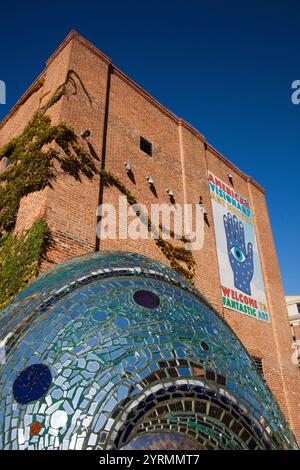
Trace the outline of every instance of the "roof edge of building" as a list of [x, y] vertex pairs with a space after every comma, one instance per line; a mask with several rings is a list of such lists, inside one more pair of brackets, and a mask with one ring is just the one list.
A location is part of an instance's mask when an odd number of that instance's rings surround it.
[[32, 83], [20, 97], [3, 119], [0, 122], [0, 130], [12, 116], [16, 113], [19, 108], [20, 103], [22, 103], [24, 99], [27, 94], [30, 94], [31, 90], [35, 87], [39, 80], [43, 78], [46, 72], [46, 69], [44, 69]]
[[162, 112], [172, 119], [179, 125], [181, 125], [191, 132], [203, 142], [206, 144], [207, 148], [228, 165], [245, 180], [251, 183], [264, 194], [265, 190], [262, 186], [251, 177], [242, 172], [239, 168], [212, 146], [200, 132], [185, 120], [178, 117], [146, 91], [112, 63], [111, 59], [90, 42], [81, 35], [75, 30], [71, 30], [55, 51], [54, 51], [46, 62], [46, 67], [23, 94], [0, 123], [0, 129], [4, 126], [7, 121], [12, 117], [17, 110], [24, 97], [46, 73], [46, 70], [49, 65], [71, 40], [77, 40], [107, 64], [111, 64], [113, 68], [113, 72], [125, 81]]

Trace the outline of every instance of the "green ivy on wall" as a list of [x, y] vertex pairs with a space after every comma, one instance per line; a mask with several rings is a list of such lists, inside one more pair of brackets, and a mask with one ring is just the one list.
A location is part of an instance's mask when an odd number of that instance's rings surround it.
[[[0, 149], [0, 159], [7, 158], [10, 164], [5, 171], [0, 174], [0, 236], [14, 228], [21, 199], [30, 193], [41, 190], [48, 186], [57, 178], [57, 162], [62, 171], [72, 176], [79, 181], [82, 175], [91, 178], [96, 174], [97, 170], [92, 157], [79, 143], [76, 135], [72, 128], [63, 122], [56, 125], [51, 125], [51, 118], [44, 114], [65, 95], [77, 93], [77, 86], [74, 75], [80, 80], [75, 71], [69, 71], [64, 83], [59, 86], [48, 102], [37, 111], [19, 136], [14, 138]], [[70, 84], [73, 88], [71, 93], [69, 88]], [[50, 144], [56, 144], [50, 148]]]
[[37, 220], [28, 231], [24, 232], [20, 236], [15, 236], [10, 232], [1, 238], [0, 243], [0, 309], [4, 307], [14, 295], [23, 289], [32, 278], [38, 274], [38, 270], [40, 266], [41, 261], [46, 258], [47, 250], [51, 243], [50, 232], [46, 222], [42, 220]]
[[30, 88], [22, 97], [14, 108], [14, 112], [15, 112], [28, 101], [29, 98], [41, 88], [43, 87], [44, 83], [44, 78], [42, 77], [33, 84]]
[[[35, 113], [20, 135], [12, 139], [0, 149], [0, 161], [5, 157], [9, 163], [8, 167], [0, 174], [0, 265], [1, 269], [0, 286], [0, 309], [36, 275], [40, 262], [49, 243], [49, 231], [46, 224], [43, 220], [38, 221], [25, 233], [17, 236], [13, 234], [21, 199], [30, 193], [41, 190], [48, 186], [56, 179], [58, 170], [70, 175], [78, 181], [84, 175], [90, 179], [98, 172], [91, 155], [81, 146], [73, 129], [63, 122], [53, 126], [50, 117], [45, 113], [63, 97], [77, 94], [78, 82], [91, 104], [91, 99], [80, 78], [75, 71], [69, 69], [64, 83], [59, 86], [47, 102], [42, 107], [41, 102], [48, 93], [41, 98], [39, 108]], [[32, 94], [40, 89], [44, 84], [42, 80], [37, 82], [21, 101], [23, 105]]]
[[[74, 131], [70, 126], [62, 122], [54, 126], [46, 112], [64, 96], [76, 95], [80, 85], [90, 105], [91, 99], [79, 75], [73, 70], [69, 70], [64, 81], [43, 106], [42, 102], [49, 92], [41, 96], [39, 107], [20, 135], [12, 139], [0, 149], [0, 161], [5, 158], [9, 163], [7, 167], [0, 175], [0, 265], [1, 269], [0, 282], [0, 309], [37, 274], [40, 263], [49, 247], [50, 233], [45, 221], [41, 220], [36, 222], [27, 232], [17, 236], [13, 234], [21, 199], [29, 194], [51, 186], [52, 182], [56, 180], [59, 170], [71, 176], [80, 182], [83, 175], [90, 179], [99, 172], [91, 154], [82, 147]], [[191, 252], [184, 247], [174, 246], [160, 236], [154, 241], [169, 261], [172, 267], [192, 282], [195, 263]], [[130, 205], [138, 204], [136, 198], [117, 177], [107, 170], [101, 170], [100, 175], [108, 185], [112, 185], [125, 195]], [[31, 95], [39, 90], [44, 84], [44, 80], [40, 79], [24, 96], [18, 104], [18, 108], [28, 100]], [[150, 232], [152, 225], [150, 220], [147, 228]], [[181, 241], [185, 243], [187, 239], [183, 237]], [[170, 235], [174, 238], [174, 233]]]

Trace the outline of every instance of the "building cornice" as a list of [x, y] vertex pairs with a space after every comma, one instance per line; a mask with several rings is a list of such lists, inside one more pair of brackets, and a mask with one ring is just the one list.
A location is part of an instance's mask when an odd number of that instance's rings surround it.
[[30, 92], [38, 80], [44, 76], [47, 68], [56, 57], [57, 57], [70, 41], [75, 40], [79, 42], [99, 58], [107, 64], [111, 65], [113, 69], [113, 73], [129, 85], [149, 102], [177, 124], [185, 128], [197, 137], [200, 141], [206, 145], [206, 148], [216, 156], [247, 182], [252, 184], [260, 191], [264, 194], [265, 192], [264, 188], [251, 177], [244, 173], [235, 165], [206, 141], [205, 137], [196, 129], [183, 119], [179, 118], [154, 98], [140, 86], [131, 79], [117, 67], [113, 65], [112, 60], [95, 46], [83, 37], [75, 30], [71, 30], [70, 32], [59, 46], [53, 53], [46, 62], [46, 67], [38, 77], [21, 97], [6, 116], [0, 123], [0, 129], [4, 126], [7, 121], [11, 118], [18, 109], [18, 105], [22, 100], [26, 93]]
[[44, 69], [29, 87], [21, 96], [17, 102], [16, 102], [8, 113], [2, 120], [0, 123], [0, 130], [7, 122], [17, 111], [19, 108], [20, 104], [24, 99], [27, 94], [30, 95], [32, 90], [34, 89], [36, 84], [44, 77], [46, 73], [46, 69]]
[[81, 43], [88, 49], [98, 57], [102, 60], [108, 64], [112, 62], [110, 58], [99, 50], [99, 49], [90, 42], [87, 40], [76, 31], [75, 30], [71, 30], [70, 32], [59, 46], [53, 53], [46, 62], [46, 67], [48, 67], [51, 62], [55, 59], [69, 42], [75, 39]]

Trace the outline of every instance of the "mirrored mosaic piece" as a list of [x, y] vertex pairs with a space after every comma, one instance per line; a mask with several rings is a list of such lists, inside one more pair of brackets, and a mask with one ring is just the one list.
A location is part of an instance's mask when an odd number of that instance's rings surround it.
[[202, 295], [177, 273], [160, 263], [136, 254], [113, 252], [88, 254], [57, 265], [37, 278], [0, 313], [0, 340], [5, 346], [6, 362], [0, 365], [0, 449], [281, 449], [297, 449], [296, 441], [275, 400], [238, 338]]

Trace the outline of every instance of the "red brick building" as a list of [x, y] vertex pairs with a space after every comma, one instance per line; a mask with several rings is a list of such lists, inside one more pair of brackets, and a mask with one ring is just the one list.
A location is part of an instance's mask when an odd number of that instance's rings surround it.
[[[246, 176], [208, 143], [202, 135], [183, 120], [177, 118], [112, 64], [110, 59], [75, 32], [71, 32], [47, 62], [45, 70], [3, 121], [0, 128], [0, 147], [19, 134], [46, 97], [64, 81], [69, 70], [76, 71], [77, 93], [65, 96], [48, 111], [53, 123], [65, 122], [71, 125], [79, 136], [87, 128], [90, 132], [90, 137], [80, 141], [97, 156], [99, 168], [111, 170], [122, 180], [139, 202], [147, 206], [156, 202], [170, 204], [166, 188], [173, 188], [177, 203], [197, 204], [201, 198], [207, 212], [206, 219], [203, 249], [192, 253], [196, 262], [195, 285], [224, 318], [237, 334], [250, 354], [257, 358], [263, 369], [265, 380], [270, 387], [287, 417], [300, 444], [300, 370], [292, 361], [291, 334], [280, 273], [263, 188], [250, 177]], [[79, 182], [62, 173], [50, 188], [31, 194], [22, 200], [16, 224], [16, 232], [29, 228], [36, 219], [44, 216], [50, 228], [55, 242], [48, 256], [56, 263], [91, 251], [116, 249], [141, 253], [168, 264], [167, 260], [153, 240], [136, 241], [132, 240], [97, 240], [96, 235], [97, 218], [96, 213], [99, 202], [110, 202], [117, 204], [119, 194], [116, 188], [104, 186], [99, 176]], [[209, 184], [209, 172], [247, 199], [251, 205], [270, 321], [260, 321], [232, 310], [223, 305], [215, 231]], [[141, 150], [141, 136], [152, 145], [151, 157]], [[132, 164], [134, 179], [130, 178], [123, 164], [128, 161]], [[146, 177], [150, 175], [154, 178], [155, 192], [150, 189]], [[39, 78], [43, 78], [43, 86], [36, 87]]]

